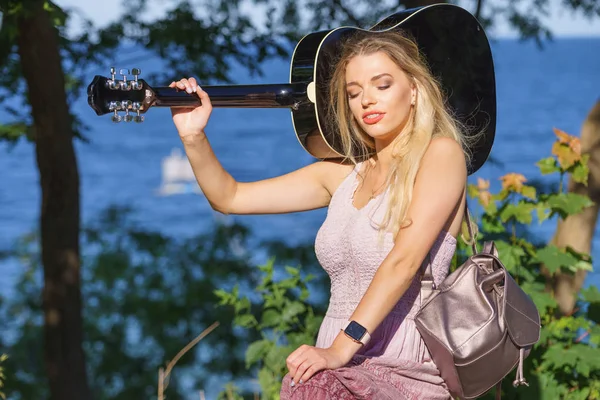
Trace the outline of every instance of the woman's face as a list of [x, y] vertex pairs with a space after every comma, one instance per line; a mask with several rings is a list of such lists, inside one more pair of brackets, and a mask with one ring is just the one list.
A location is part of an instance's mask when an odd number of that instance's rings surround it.
[[368, 135], [385, 144], [390, 143], [402, 130], [408, 121], [412, 102], [416, 94], [416, 88], [404, 71], [383, 52], [378, 52], [368, 55], [361, 55], [353, 57], [348, 63], [345, 74], [347, 94], [350, 108], [353, 116], [359, 125]]

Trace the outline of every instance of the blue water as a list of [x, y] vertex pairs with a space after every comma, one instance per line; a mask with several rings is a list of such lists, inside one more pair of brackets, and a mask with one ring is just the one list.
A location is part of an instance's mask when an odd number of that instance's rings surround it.
[[[470, 179], [481, 177], [492, 180], [493, 189], [499, 187], [498, 177], [508, 172], [520, 172], [531, 178], [539, 176], [534, 162], [549, 155], [553, 140], [552, 126], [578, 135], [584, 118], [600, 94], [600, 38], [587, 39], [559, 39], [541, 51], [532, 44], [509, 40], [493, 42], [498, 94], [498, 120], [496, 141], [491, 156], [497, 163], [488, 163]], [[93, 128], [86, 134], [91, 143], [76, 142], [82, 186], [82, 219], [89, 220], [108, 205], [119, 204], [131, 206], [137, 211], [136, 218], [144, 226], [178, 236], [189, 236], [211, 225], [217, 216], [210, 208], [205, 198], [195, 194], [160, 196], [155, 193], [161, 182], [161, 160], [181, 145], [167, 109], [152, 109], [146, 115], [146, 122], [142, 124], [113, 124], [108, 117], [97, 117], [82, 98], [73, 105], [73, 110]], [[299, 145], [294, 135], [289, 111], [284, 109], [215, 109], [207, 131], [213, 148], [225, 167], [237, 180], [248, 181], [268, 178], [288, 172], [308, 164], [312, 159]], [[18, 238], [36, 228], [40, 198], [33, 146], [23, 141], [9, 151], [5, 143], [0, 145], [0, 249], [11, 247]], [[234, 217], [251, 226], [256, 234], [263, 238], [283, 238], [291, 244], [312, 241], [325, 215], [325, 210], [283, 215]], [[237, 83], [285, 83], [289, 73], [288, 61], [270, 61], [265, 68], [266, 76], [250, 79], [242, 70], [236, 77]], [[2, 293], [10, 292], [19, 270], [15, 262], [4, 262], [0, 287]], [[155, 70], [160, 67], [158, 60], [147, 59], [136, 65], [116, 65], [120, 67], [140, 66], [143, 70]], [[542, 226], [541, 234], [548, 237], [554, 232], [553, 223]], [[90, 81], [94, 74], [107, 75], [109, 64], [90, 72]], [[588, 284], [600, 284], [600, 276], [597, 272], [589, 275]], [[597, 254], [600, 235], [596, 234], [593, 253]], [[148, 82], [155, 86], [166, 82]]]

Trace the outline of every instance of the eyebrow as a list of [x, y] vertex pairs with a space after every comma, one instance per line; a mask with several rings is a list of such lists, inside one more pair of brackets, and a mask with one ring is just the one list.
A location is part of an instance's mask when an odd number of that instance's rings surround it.
[[[393, 78], [391, 74], [387, 73], [382, 73], [371, 78], [371, 81], [375, 81], [379, 79], [384, 76], [388, 76]], [[347, 82], [346, 87], [348, 87], [354, 85], [359, 85], [357, 82], [353, 81], [348, 83]]]

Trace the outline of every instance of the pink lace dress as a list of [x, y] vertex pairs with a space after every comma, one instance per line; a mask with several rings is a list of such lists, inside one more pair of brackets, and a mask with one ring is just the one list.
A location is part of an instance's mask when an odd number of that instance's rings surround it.
[[[417, 276], [391, 312], [371, 335], [371, 341], [358, 352], [347, 366], [338, 369], [322, 371], [316, 374], [307, 382], [290, 387], [290, 378], [287, 374], [282, 382], [281, 399], [308, 399], [312, 400], [335, 399], [391, 399], [395, 400], [410, 399], [449, 399], [450, 395], [418, 332], [413, 318], [420, 305], [420, 282]], [[381, 241], [374, 221], [381, 221], [384, 216], [387, 196], [385, 192], [373, 199], [360, 210], [353, 206], [353, 196], [359, 181], [357, 174], [360, 167], [359, 163], [341, 184], [332, 197], [326, 218], [316, 237], [315, 248], [317, 258], [331, 278], [331, 295], [328, 310], [319, 331], [316, 347], [325, 348], [329, 347], [357, 306], [379, 266], [393, 247], [392, 233], [386, 233]], [[447, 232], [441, 232], [430, 252], [435, 283], [439, 284], [445, 278], [456, 247], [456, 239]]]

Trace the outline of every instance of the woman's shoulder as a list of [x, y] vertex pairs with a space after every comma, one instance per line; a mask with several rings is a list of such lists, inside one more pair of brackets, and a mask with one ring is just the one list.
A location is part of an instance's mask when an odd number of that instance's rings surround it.
[[450, 137], [433, 137], [425, 153], [423, 160], [426, 162], [438, 162], [442, 160], [451, 162], [464, 163], [465, 161], [465, 154], [463, 149], [459, 143], [454, 139]]
[[419, 169], [420, 175], [433, 175], [440, 179], [444, 179], [449, 175], [465, 175], [466, 179], [466, 157], [461, 145], [455, 139], [448, 137], [434, 137], [431, 141], [422, 159]]
[[355, 164], [348, 160], [340, 159], [329, 159], [325, 160], [322, 160], [315, 163], [322, 182], [323, 184], [331, 195], [335, 192], [340, 185], [355, 169]]
[[461, 145], [453, 138], [449, 137], [437, 136], [431, 139], [427, 152], [441, 152], [439, 151], [448, 152], [453, 152], [457, 154], [462, 154], [463, 152]]

